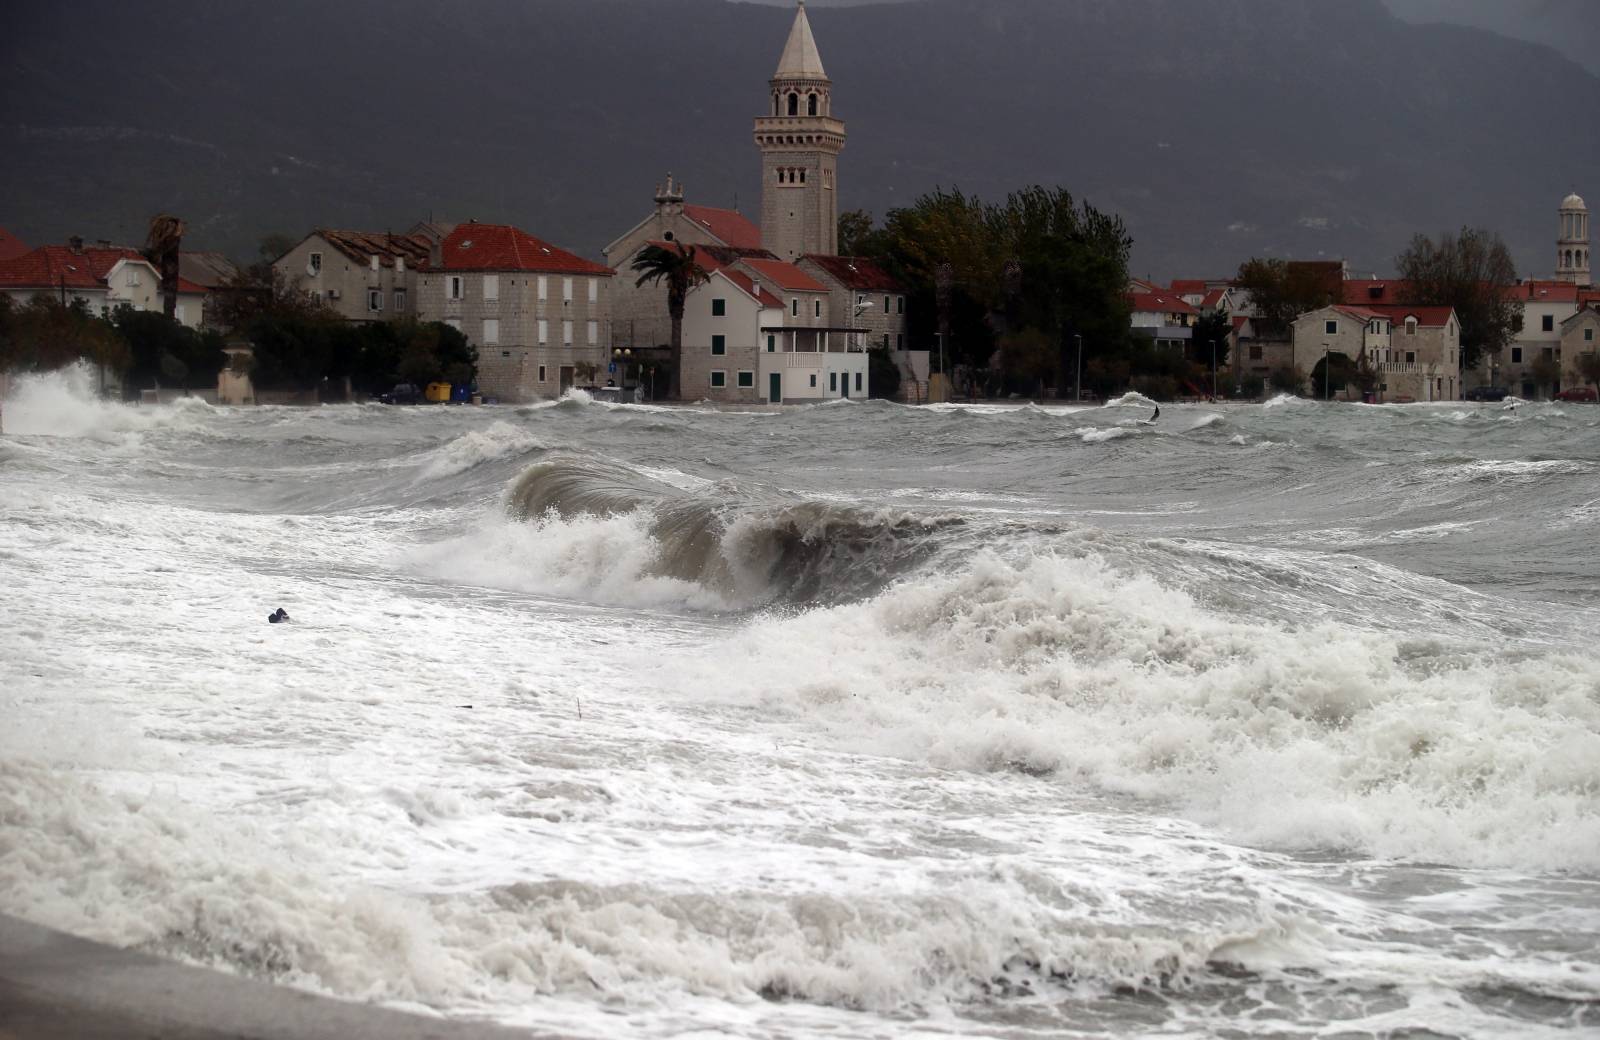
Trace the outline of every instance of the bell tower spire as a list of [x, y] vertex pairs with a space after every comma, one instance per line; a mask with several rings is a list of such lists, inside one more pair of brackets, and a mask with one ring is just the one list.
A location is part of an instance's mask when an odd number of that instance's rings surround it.
[[831, 82], [826, 73], [809, 23], [804, 0], [798, 0], [796, 16], [770, 85], [769, 113], [755, 120], [755, 140], [762, 154], [763, 177], [761, 222], [763, 247], [789, 262], [807, 253], [834, 255], [837, 251], [837, 156], [845, 144], [845, 124], [831, 115]]

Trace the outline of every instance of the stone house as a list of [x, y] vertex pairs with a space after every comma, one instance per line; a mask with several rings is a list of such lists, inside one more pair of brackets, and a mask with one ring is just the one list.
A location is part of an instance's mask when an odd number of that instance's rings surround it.
[[679, 244], [710, 247], [723, 257], [749, 254], [771, 256], [761, 249], [760, 229], [738, 211], [685, 204], [682, 183], [675, 183], [669, 173], [664, 187], [657, 186], [654, 211], [604, 248], [605, 263], [618, 275], [612, 287], [613, 340], [617, 347], [635, 349], [654, 347], [670, 342], [670, 321], [664, 288], [656, 284], [636, 285], [637, 277], [630, 266], [645, 246]]
[[592, 365], [597, 373], [605, 371], [611, 347], [610, 289], [615, 271], [555, 247], [514, 226], [471, 222], [455, 226], [448, 236], [431, 250], [427, 265], [417, 280], [417, 316], [424, 321], [442, 321], [461, 330], [478, 350], [478, 384], [483, 395], [517, 403], [558, 397], [569, 388], [591, 382], [584, 369]]
[[[21, 304], [42, 293], [65, 301], [81, 300], [93, 314], [106, 315], [123, 306], [142, 311], [163, 312], [164, 300], [158, 269], [137, 250], [104, 242], [88, 247], [81, 238], [74, 237], [64, 246], [42, 246], [0, 263], [0, 290]], [[201, 324], [206, 291], [204, 287], [179, 278], [176, 319], [187, 327], [196, 328]]]
[[420, 269], [426, 266], [436, 239], [421, 231], [396, 234], [318, 228], [272, 264], [276, 272], [289, 284], [299, 286], [349, 322], [370, 322], [417, 317], [417, 285]]
[[1566, 319], [1561, 326], [1561, 372], [1560, 381], [1562, 389], [1595, 385], [1594, 380], [1585, 374], [1580, 366], [1584, 357], [1593, 357], [1600, 348], [1600, 309], [1586, 307]]
[[1505, 350], [1503, 359], [1490, 359], [1492, 377], [1522, 397], [1532, 399], [1555, 392], [1556, 386], [1541, 384], [1533, 369], [1541, 358], [1557, 366], [1562, 363], [1563, 324], [1578, 311], [1579, 286], [1563, 281], [1527, 280], [1510, 289], [1512, 297], [1522, 308], [1522, 327]]

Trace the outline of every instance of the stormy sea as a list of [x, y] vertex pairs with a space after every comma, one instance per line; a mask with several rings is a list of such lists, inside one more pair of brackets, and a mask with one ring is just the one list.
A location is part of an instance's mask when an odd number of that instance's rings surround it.
[[1256, 404], [1150, 406], [1135, 396], [1097, 407], [832, 405], [769, 411], [606, 405], [578, 395], [540, 407], [131, 407], [95, 400], [81, 372], [13, 381], [0, 459], [0, 911], [90, 938], [342, 998], [583, 1038], [1255, 1036], [1540, 1037], [1600, 1029], [1600, 406], [1532, 403], [1359, 406], [1280, 399]]

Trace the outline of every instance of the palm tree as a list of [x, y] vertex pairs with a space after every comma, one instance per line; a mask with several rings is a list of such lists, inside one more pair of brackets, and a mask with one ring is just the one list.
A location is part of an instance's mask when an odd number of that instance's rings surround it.
[[693, 249], [685, 247], [682, 243], [673, 243], [671, 248], [650, 244], [640, 252], [631, 265], [632, 270], [640, 272], [636, 288], [648, 283], [666, 282], [668, 307], [671, 324], [669, 399], [681, 399], [682, 339], [682, 325], [687, 295], [692, 289], [708, 280], [708, 275], [695, 261]]

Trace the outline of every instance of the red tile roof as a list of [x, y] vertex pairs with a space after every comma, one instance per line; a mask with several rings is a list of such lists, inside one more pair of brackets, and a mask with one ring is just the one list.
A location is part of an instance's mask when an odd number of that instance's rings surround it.
[[0, 262], [16, 258], [30, 251], [28, 247], [18, 238], [4, 228], [0, 226]]
[[398, 256], [414, 268], [427, 267], [432, 243], [422, 235], [380, 233], [360, 231], [317, 228], [314, 233], [324, 238], [337, 250], [356, 262], [365, 265], [369, 264], [372, 256], [377, 255], [381, 266], [393, 267]]
[[1400, 305], [1376, 305], [1364, 309], [1374, 314], [1382, 316], [1398, 324], [1403, 324], [1407, 316], [1415, 316], [1420, 327], [1443, 327], [1454, 313], [1454, 309], [1449, 306], [1422, 306], [1412, 307]]
[[1341, 282], [1341, 299], [1343, 303], [1360, 305], [1375, 304], [1392, 304], [1405, 299], [1408, 292], [1407, 282], [1396, 279], [1352, 279]]
[[783, 308], [783, 301], [769, 291], [763, 286], [759, 286], [745, 273], [737, 270], [725, 269], [720, 273], [748, 294], [756, 298], [762, 307], [778, 309]]
[[815, 264], [847, 288], [855, 291], [900, 293], [904, 291], [891, 275], [874, 262], [866, 258], [826, 256], [817, 254], [807, 254], [801, 259]]
[[737, 211], [697, 205], [685, 204], [683, 208], [684, 213], [690, 220], [704, 228], [726, 245], [734, 248], [757, 249], [762, 248], [760, 228]]
[[1573, 283], [1552, 281], [1529, 280], [1510, 289], [1510, 298], [1524, 302], [1577, 303], [1580, 291], [1579, 286]]
[[1174, 279], [1171, 284], [1171, 291], [1175, 294], [1202, 294], [1207, 292], [1207, 282], [1203, 279]]
[[149, 264], [138, 251], [132, 249], [87, 247], [78, 252], [64, 246], [42, 246], [7, 261], [0, 262], [0, 287], [19, 289], [35, 288], [44, 289], [94, 289], [104, 287], [106, 276], [119, 260], [127, 259]]
[[1135, 312], [1149, 312], [1172, 313], [1195, 315], [1199, 313], [1194, 307], [1179, 297], [1168, 293], [1145, 293], [1131, 292], [1126, 295]]
[[782, 288], [792, 291], [825, 292], [827, 288], [793, 264], [781, 260], [745, 257], [740, 262], [755, 272], [757, 276]]
[[523, 271], [601, 276], [615, 275], [611, 269], [551, 245], [513, 226], [495, 224], [467, 223], [456, 226], [442, 244], [442, 269], [452, 271]]
[[1200, 306], [1206, 309], [1214, 309], [1219, 306], [1226, 295], [1228, 290], [1224, 289], [1214, 289], [1207, 292], [1204, 297]]

